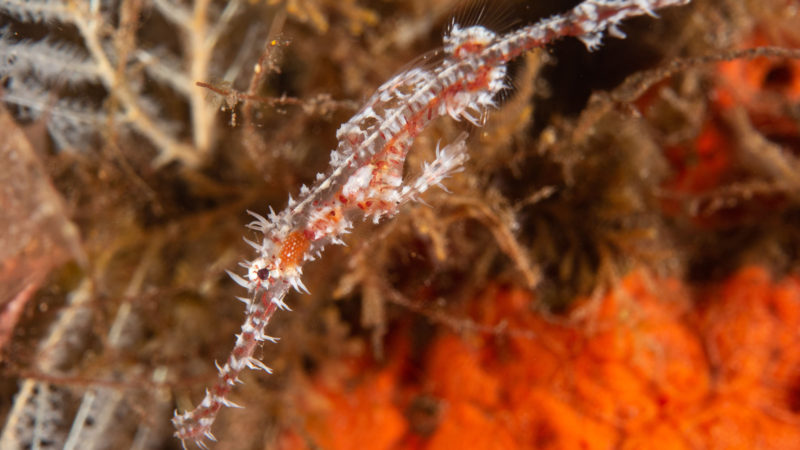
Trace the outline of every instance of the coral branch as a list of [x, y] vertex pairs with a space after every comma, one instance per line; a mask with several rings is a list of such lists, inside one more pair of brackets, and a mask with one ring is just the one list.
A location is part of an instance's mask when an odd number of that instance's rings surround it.
[[99, 28], [101, 24], [98, 17], [85, 16], [76, 14], [72, 20], [80, 32], [91, 55], [95, 62], [100, 77], [106, 88], [116, 96], [123, 109], [123, 120], [152, 141], [161, 151], [158, 161], [165, 162], [175, 159], [180, 159], [189, 164], [196, 164], [198, 160], [196, 155], [191, 147], [178, 141], [152, 119], [144, 110], [136, 94], [132, 92], [124, 81], [119, 79], [119, 75], [110, 59], [103, 49], [99, 34]]
[[[217, 46], [230, 44], [225, 33], [244, 7], [241, 1], [231, 0], [219, 12], [212, 0], [195, 0], [189, 5], [167, 0], [108, 2], [66, 2], [43, 0], [11, 0], [0, 3], [0, 12], [10, 15], [21, 22], [44, 22], [53, 28], [50, 37], [37, 41], [22, 39], [12, 24], [0, 30], [0, 77], [9, 79], [0, 98], [5, 102], [21, 106], [32, 119], [53, 112], [63, 118], [58, 122], [48, 122], [48, 128], [59, 147], [84, 148], [93, 141], [88, 137], [107, 134], [106, 126], [110, 122], [121, 125], [146, 139], [159, 154], [153, 163], [160, 165], [176, 160], [190, 166], [197, 166], [213, 148], [216, 137], [215, 116], [217, 107], [206, 99], [206, 90], [194, 85], [194, 81], [215, 78], [212, 62]], [[148, 16], [140, 13], [140, 8], [150, 8], [158, 12], [174, 30], [182, 50], [178, 56], [166, 44], [148, 48], [138, 48], [137, 33]], [[175, 91], [188, 108], [190, 120], [187, 126], [191, 139], [186, 141], [165, 115], [168, 101], [155, 97], [141, 77], [141, 67], [156, 81]], [[70, 91], [58, 92], [65, 85], [88, 91], [82, 98], [97, 100], [95, 105], [70, 105]], [[64, 25], [74, 26], [82, 39], [82, 45], [68, 43], [56, 30]], [[93, 97], [91, 86], [102, 86], [106, 93], [103, 103]], [[81, 119], [91, 112], [102, 119], [92, 123]], [[67, 133], [69, 128], [83, 128], [82, 133]], [[245, 60], [236, 63], [249, 66]], [[175, 122], [185, 120], [181, 115]]]

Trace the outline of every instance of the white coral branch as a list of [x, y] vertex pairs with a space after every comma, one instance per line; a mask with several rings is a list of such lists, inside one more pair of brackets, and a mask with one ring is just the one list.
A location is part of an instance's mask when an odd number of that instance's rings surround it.
[[47, 40], [35, 41], [26, 40], [15, 42], [8, 39], [9, 32], [6, 28], [0, 30], [0, 55], [4, 56], [0, 61], [0, 73], [7, 76], [18, 77], [28, 72], [35, 74], [37, 79], [52, 84], [56, 84], [64, 82], [68, 84], [89, 83], [99, 81], [100, 76], [94, 63], [84, 51], [77, 47], [63, 42]]
[[[114, 101], [105, 103], [116, 108], [114, 120], [147, 139], [159, 153], [154, 164], [159, 165], [176, 160], [188, 165], [195, 165], [201, 162], [215, 144], [215, 104], [207, 100], [207, 92], [194, 83], [211, 79], [214, 52], [234, 19], [244, 9], [240, 0], [232, 0], [218, 10], [212, 0], [195, 0], [188, 5], [168, 0], [152, 0], [148, 3], [174, 26], [183, 46], [181, 60], [157, 48], [123, 48], [127, 44], [111, 45], [124, 40], [127, 24], [115, 25], [111, 17], [128, 7], [127, 2], [106, 4], [98, 1], [67, 2], [44, 0], [10, 0], [0, 3], [0, 10], [23, 22], [47, 22], [75, 26], [83, 41], [83, 49], [51, 37], [36, 42], [12, 37], [8, 29], [0, 30], [3, 36], [0, 40], [0, 75], [17, 81], [16, 85], [39, 83], [45, 92], [64, 83], [72, 85], [86, 83], [102, 85]], [[184, 142], [178, 132], [170, 128], [164, 120], [160, 109], [150, 107], [154, 103], [145, 95], [137, 71], [142, 67], [154, 79], [172, 89], [189, 103], [191, 142]], [[21, 97], [32, 92], [7, 90], [3, 97], [5, 102], [26, 103]], [[46, 97], [38, 96], [30, 98], [27, 103], [45, 106], [56, 102]], [[84, 146], [84, 142], [62, 142], [68, 146]], [[87, 130], [97, 132], [103, 127], [96, 126]], [[53, 134], [57, 141], [64, 140]]]

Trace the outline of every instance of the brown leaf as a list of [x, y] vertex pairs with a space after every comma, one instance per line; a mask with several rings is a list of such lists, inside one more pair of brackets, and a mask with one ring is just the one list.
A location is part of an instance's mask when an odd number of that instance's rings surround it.
[[0, 349], [9, 338], [24, 306], [52, 268], [71, 258], [84, 262], [77, 229], [66, 215], [62, 199], [51, 183], [39, 159], [23, 132], [4, 109], [0, 114], [0, 130], [4, 130], [0, 137]]

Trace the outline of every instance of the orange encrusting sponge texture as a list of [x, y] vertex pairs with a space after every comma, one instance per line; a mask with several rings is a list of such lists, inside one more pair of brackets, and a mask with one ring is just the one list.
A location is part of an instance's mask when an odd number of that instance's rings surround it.
[[[351, 368], [338, 382], [320, 378], [308, 395], [324, 399], [324, 407], [309, 407], [300, 412], [307, 418], [304, 432], [321, 448], [422, 449], [695, 449], [787, 449], [800, 447], [800, 278], [789, 277], [775, 282], [762, 267], [743, 268], [724, 283], [692, 293], [675, 280], [654, 280], [634, 271], [603, 299], [585, 302], [561, 325], [532, 312], [533, 298], [523, 290], [493, 287], [471, 304], [471, 315], [477, 323], [494, 326], [504, 321], [508, 331], [497, 335], [440, 333], [426, 350], [423, 367], [409, 367], [408, 337], [393, 340], [386, 352], [394, 357], [382, 368], [356, 363], [330, 363]], [[438, 405], [431, 431], [415, 435], [409, 405], [417, 398], [434, 398]], [[301, 448], [305, 443], [289, 431], [281, 443], [284, 448]]]

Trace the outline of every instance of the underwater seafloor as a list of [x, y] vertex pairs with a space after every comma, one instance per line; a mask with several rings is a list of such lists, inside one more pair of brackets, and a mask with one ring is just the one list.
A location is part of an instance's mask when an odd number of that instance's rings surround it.
[[[564, 39], [511, 65], [508, 90], [480, 129], [442, 117], [417, 139], [405, 167], [412, 173], [463, 128], [471, 132], [466, 169], [403, 210], [392, 220], [359, 224], [343, 246], [330, 247], [303, 275], [311, 295], [289, 294], [291, 312], [279, 311], [267, 331], [281, 340], [256, 351], [275, 374], [247, 371], [230, 398], [244, 409], [223, 409], [212, 429], [219, 449], [401, 449], [789, 449], [800, 445], [800, 58], [800, 5], [790, 0], [694, 0], [691, 5], [624, 22], [625, 40], [606, 37], [602, 48], [590, 54], [578, 40]], [[246, 211], [278, 210], [325, 166], [338, 128], [378, 86], [416, 57], [438, 47], [451, 19], [507, 30], [573, 7], [577, 1], [506, 2], [306, 0], [231, 2], [199, 0], [177, 4], [196, 15], [182, 23], [163, 9], [169, 0], [103, 2], [96, 38], [114, 65], [105, 68], [111, 88], [92, 67], [91, 49], [80, 10], [22, 14], [9, 4], [0, 8], [4, 111], [0, 112], [0, 448], [181, 448], [170, 422], [173, 411], [193, 408], [216, 377], [214, 362], [226, 359], [243, 319], [242, 289], [224, 274], [250, 255]], [[204, 54], [188, 45], [209, 35], [216, 41]], [[193, 90], [197, 81], [209, 83], [200, 96]]]

